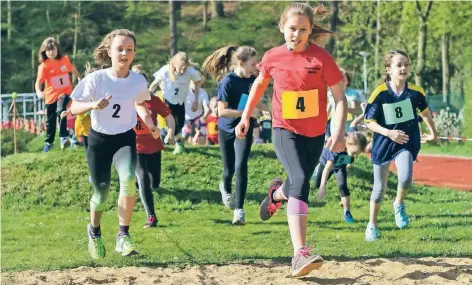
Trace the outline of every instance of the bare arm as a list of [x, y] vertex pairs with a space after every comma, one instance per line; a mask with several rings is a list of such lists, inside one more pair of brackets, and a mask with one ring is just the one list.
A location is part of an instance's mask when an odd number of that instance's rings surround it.
[[39, 78], [37, 78], [35, 84], [35, 89], [37, 96], [39, 99], [43, 99], [44, 97], [44, 95], [41, 89], [41, 83]]
[[89, 112], [90, 111], [96, 108], [94, 108], [97, 103], [98, 102], [85, 102], [77, 101], [73, 100], [72, 104], [70, 109], [72, 114], [77, 115]]
[[149, 87], [149, 91], [152, 93], [154, 93], [157, 88], [157, 87], [160, 83], [160, 80], [156, 79], [154, 79], [152, 83], [151, 83]]
[[167, 134], [165, 138], [164, 137], [164, 142], [167, 144], [173, 144], [174, 142], [174, 136], [175, 124], [175, 120], [171, 113], [165, 118], [165, 119], [167, 127]]
[[431, 140], [436, 140], [438, 137], [437, 131], [433, 120], [431, 112], [429, 108], [428, 108], [422, 112], [421, 115], [423, 117], [424, 121], [427, 126], [429, 130], [429, 134], [430, 135], [426, 136], [426, 141]]
[[328, 160], [323, 170], [320, 184], [320, 188], [325, 188], [328, 180], [329, 174], [333, 168], [334, 164], [333, 161], [329, 160]]
[[240, 117], [242, 116], [242, 112], [237, 110], [231, 109], [228, 108], [228, 103], [226, 102], [219, 101], [218, 104], [218, 111], [219, 117], [230, 117], [228, 118], [236, 117]]
[[81, 75], [78, 71], [74, 65], [72, 65], [72, 68], [71, 72], [75, 77], [76, 75], [76, 78], [80, 80], [81, 76]]
[[347, 103], [343, 87], [341, 82], [337, 84], [330, 87], [335, 103], [335, 113], [331, 120], [334, 120], [335, 128], [330, 139], [328, 143], [330, 151], [337, 152], [342, 152], [345, 148], [345, 143], [344, 132], [346, 121], [346, 117]]
[[378, 133], [386, 137], [388, 137], [393, 141], [399, 144], [402, 144], [407, 143], [409, 138], [407, 134], [400, 130], [390, 130], [381, 126], [375, 121], [371, 121], [367, 123], [367, 127], [374, 132]]

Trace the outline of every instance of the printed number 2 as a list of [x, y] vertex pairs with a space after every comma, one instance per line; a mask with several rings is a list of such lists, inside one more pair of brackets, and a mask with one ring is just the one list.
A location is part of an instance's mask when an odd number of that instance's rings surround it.
[[304, 112], [306, 108], [304, 102], [304, 97], [299, 97], [297, 101], [296, 108], [297, 109], [301, 111], [302, 112]]
[[118, 114], [121, 108], [122, 107], [118, 104], [114, 104], [113, 107], [113, 109], [116, 109], [113, 115], [111, 116], [114, 118], [120, 118], [120, 116]]
[[174, 95], [177, 96], [179, 91], [179, 88], [175, 88], [175, 92]]
[[395, 108], [396, 117], [398, 118], [402, 118], [403, 116], [402, 110], [401, 107], [396, 107], [398, 108]]

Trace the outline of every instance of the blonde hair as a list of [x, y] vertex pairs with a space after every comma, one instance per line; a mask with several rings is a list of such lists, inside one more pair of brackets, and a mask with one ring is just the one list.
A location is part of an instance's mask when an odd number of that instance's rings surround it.
[[93, 72], [97, 70], [97, 68], [91, 67], [93, 66], [89, 63], [91, 62], [87, 62], [85, 65], [85, 70], [83, 75], [84, 77]]
[[147, 82], [148, 78], [148, 77], [141, 64], [135, 64], [137, 65], [133, 65], [131, 69], [135, 72], [141, 75], [143, 75]]
[[179, 61], [184, 62], [187, 67], [190, 66], [197, 68], [199, 64], [194, 63], [190, 58], [189, 60], [187, 53], [185, 52], [178, 52], [171, 58], [170, 59], [168, 63], [168, 68], [169, 74], [171, 81], [175, 81], [176, 79], [175, 70], [176, 72], [176, 66], [178, 62]]
[[202, 70], [212, 76], [214, 80], [218, 81], [222, 79], [228, 72], [233, 71], [236, 66], [239, 60], [245, 62], [252, 57], [256, 56], [257, 52], [253, 47], [249, 46], [242, 46], [238, 47], [234, 46], [226, 46], [215, 51], [214, 53], [207, 57], [203, 63]]
[[99, 45], [95, 48], [94, 55], [94, 59], [97, 65], [102, 68], [106, 68], [111, 67], [112, 63], [111, 59], [108, 54], [114, 37], [119, 36], [124, 36], [133, 39], [134, 45], [136, 50], [136, 38], [133, 32], [126, 29], [115, 29], [104, 37]]
[[[280, 18], [279, 23], [279, 29], [283, 30], [285, 24], [290, 16], [295, 15], [302, 15], [308, 17], [310, 23], [312, 27], [312, 32], [309, 38], [309, 42], [315, 44], [322, 44], [333, 32], [323, 27], [316, 22], [323, 20], [332, 11], [328, 10], [325, 10], [323, 5], [314, 8], [307, 4], [303, 3], [292, 3], [285, 8]], [[318, 15], [318, 19], [314, 18]]]
[[396, 55], [401, 55], [405, 56], [408, 60], [409, 63], [410, 61], [410, 59], [407, 53], [401, 50], [398, 50], [394, 49], [387, 53], [384, 57], [384, 66], [386, 75], [385, 75], [383, 83], [391, 80], [390, 76], [387, 71], [386, 69], [391, 66], [392, 58]]
[[46, 52], [47, 50], [51, 50], [55, 48], [57, 49], [57, 54], [55, 59], [61, 59], [63, 55], [61, 50], [59, 46], [59, 43], [55, 38], [51, 37], [47, 37], [42, 43], [39, 49], [38, 54], [38, 60], [40, 64], [43, 62], [48, 59]]

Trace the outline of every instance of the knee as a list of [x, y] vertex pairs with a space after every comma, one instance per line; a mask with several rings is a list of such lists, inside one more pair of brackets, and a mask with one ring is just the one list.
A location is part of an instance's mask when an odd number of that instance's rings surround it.
[[96, 211], [103, 211], [105, 208], [109, 192], [109, 184], [102, 184], [101, 186], [96, 188], [94, 193], [90, 201], [90, 209]]
[[339, 191], [341, 197], [348, 197], [350, 196], [350, 192], [347, 186], [347, 184], [343, 183], [338, 185]]
[[293, 197], [290, 197], [288, 201], [287, 208], [287, 215], [303, 216], [307, 216], [308, 214], [308, 206], [307, 202]]
[[224, 167], [223, 173], [223, 177], [232, 177], [230, 176], [234, 175], [235, 171], [234, 167], [228, 166], [230, 167]]
[[379, 185], [374, 184], [374, 188], [372, 194], [371, 193], [371, 198], [370, 200], [376, 203], [380, 203], [383, 201], [387, 186], [383, 184]]
[[135, 176], [133, 175], [128, 175], [120, 179], [120, 195], [127, 197], [131, 197], [136, 195], [136, 183]]
[[405, 190], [410, 188], [412, 184], [412, 177], [411, 173], [405, 173], [407, 174], [399, 175], [398, 178], [398, 187], [401, 189], [405, 189]]

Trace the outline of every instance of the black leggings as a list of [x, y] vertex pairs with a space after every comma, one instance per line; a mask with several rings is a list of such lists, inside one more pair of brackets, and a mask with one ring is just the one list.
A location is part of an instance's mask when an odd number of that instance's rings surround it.
[[161, 174], [161, 151], [150, 154], [137, 154], [137, 161], [136, 170], [137, 184], [142, 202], [148, 216], [152, 215], [155, 216], [154, 202], [153, 197], [152, 190], [156, 189], [160, 186]]
[[46, 107], [47, 120], [46, 121], [46, 132], [45, 143], [53, 144], [55, 137], [56, 133], [57, 123], [59, 120], [59, 135], [62, 139], [62, 137], [69, 137], [69, 134], [67, 130], [67, 117], [61, 118], [60, 116], [63, 111], [66, 111], [70, 98], [68, 95], [61, 95], [57, 101], [51, 104], [47, 104]]
[[175, 135], [179, 134], [182, 130], [184, 126], [185, 122], [185, 105], [173, 104], [169, 103], [166, 99], [165, 103], [169, 106], [172, 116], [174, 117], [175, 123], [174, 135]]
[[91, 199], [90, 204], [91, 210], [98, 211], [104, 211], [105, 205], [109, 192], [111, 173], [111, 166], [114, 162], [119, 177], [120, 191], [120, 195], [127, 197], [131, 197], [135, 195], [135, 172], [137, 155], [136, 154], [136, 138], [133, 129], [126, 132], [114, 135], [110, 135], [99, 133], [91, 129], [88, 138], [89, 146], [87, 152], [87, 161], [94, 190], [94, 194]]
[[274, 128], [274, 136], [273, 136], [276, 155], [281, 162], [288, 176], [284, 183], [283, 192], [287, 198], [292, 197], [305, 202], [308, 203], [309, 191], [310, 185], [309, 183], [314, 170], [319, 160], [324, 144], [324, 134], [316, 137], [308, 137], [291, 132], [281, 128]]
[[[347, 186], [347, 171], [346, 166], [344, 166], [339, 169], [330, 172], [328, 176], [327, 181], [331, 177], [333, 173], [335, 173], [338, 186], [340, 195], [340, 197], [348, 197], [350, 196], [350, 192]], [[320, 187], [323, 170], [324, 170], [325, 166], [323, 163], [320, 163], [315, 178], [315, 187], [318, 188]]]
[[218, 134], [219, 136], [219, 142], [223, 164], [223, 181], [226, 192], [231, 193], [232, 179], [234, 174], [236, 173], [236, 182], [235, 186], [236, 192], [235, 207], [238, 209], [243, 209], [244, 201], [247, 189], [248, 175], [248, 165], [247, 165], [252, 144], [253, 136], [253, 129], [251, 125], [248, 131], [246, 137], [243, 139], [236, 138], [235, 133], [230, 133], [220, 129]]

